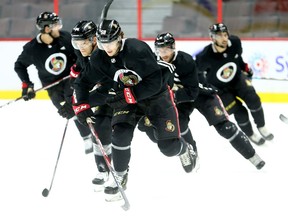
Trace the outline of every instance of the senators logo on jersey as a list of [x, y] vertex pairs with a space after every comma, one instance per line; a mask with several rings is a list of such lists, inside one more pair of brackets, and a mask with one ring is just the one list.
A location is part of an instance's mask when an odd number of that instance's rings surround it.
[[235, 76], [237, 69], [237, 65], [233, 62], [229, 62], [225, 64], [221, 67], [220, 67], [216, 73], [217, 78], [222, 82], [224, 82], [226, 83], [231, 81]]
[[141, 80], [141, 77], [134, 71], [126, 69], [119, 69], [121, 70], [117, 70], [114, 77], [114, 80], [119, 82], [119, 81], [123, 83], [125, 87], [126, 86], [129, 87], [137, 85]]
[[167, 122], [166, 120], [166, 126], [165, 130], [169, 132], [173, 132], [175, 129], [175, 125], [170, 121], [172, 120], [168, 120]]
[[47, 59], [45, 63], [45, 67], [48, 72], [54, 75], [58, 75], [62, 73], [65, 70], [67, 62], [67, 58], [65, 54], [61, 53], [55, 53], [51, 55], [47, 58]]
[[124, 83], [125, 86], [133, 86], [139, 83], [138, 82], [137, 76], [136, 76], [133, 74], [120, 74], [119, 76], [119, 80], [123, 83]]

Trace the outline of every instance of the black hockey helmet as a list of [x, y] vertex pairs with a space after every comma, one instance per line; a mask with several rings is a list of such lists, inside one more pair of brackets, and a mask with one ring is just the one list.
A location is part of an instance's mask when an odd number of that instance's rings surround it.
[[226, 25], [222, 23], [218, 23], [211, 25], [209, 28], [209, 30], [210, 36], [216, 34], [220, 32], [227, 32], [229, 35], [229, 33], [228, 29]]
[[62, 21], [61, 20], [56, 13], [52, 12], [43, 12], [37, 17], [36, 22], [36, 27], [41, 31], [43, 31], [46, 26], [50, 27], [51, 26], [54, 24], [59, 23], [61, 25], [62, 25]]
[[73, 40], [83, 40], [96, 36], [97, 27], [95, 23], [93, 21], [89, 20], [81, 20], [83, 21], [79, 21], [73, 28], [71, 32], [72, 41]]
[[175, 47], [175, 40], [172, 34], [168, 32], [164, 33], [162, 33], [158, 34], [156, 38], [154, 43], [155, 47], [155, 48], [168, 47], [172, 49], [176, 48]]
[[98, 42], [103, 43], [108, 43], [113, 41], [117, 39], [121, 36], [121, 28], [119, 24], [116, 20], [104, 20], [99, 24], [96, 34]]

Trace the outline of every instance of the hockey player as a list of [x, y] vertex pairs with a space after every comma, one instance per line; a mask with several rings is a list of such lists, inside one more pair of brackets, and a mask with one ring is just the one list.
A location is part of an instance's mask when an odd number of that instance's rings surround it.
[[[75, 50], [77, 57], [77, 62], [71, 67], [70, 78], [71, 83], [72, 87], [76, 78], [89, 62], [92, 52], [97, 49], [97, 45], [96, 34], [97, 26], [93, 21], [89, 20], [82, 20], [77, 23], [73, 28], [71, 32], [72, 40], [72, 44]], [[113, 111], [112, 108], [105, 104], [105, 100], [108, 95], [108, 91], [99, 84], [96, 89], [91, 92], [90, 93], [89, 101], [91, 101], [90, 105], [95, 109], [94, 113], [95, 121], [95, 129], [98, 133], [99, 138], [109, 158], [111, 158], [111, 139], [112, 133], [111, 120]], [[94, 155], [96, 164], [98, 171], [99, 171], [97, 175], [92, 181], [95, 187], [95, 191], [100, 191], [104, 188], [104, 184], [108, 179], [109, 169], [98, 146], [95, 141], [93, 144], [94, 150]], [[112, 81], [107, 81], [103, 80], [105, 86], [112, 87]], [[71, 107], [72, 110], [72, 104]]]
[[[242, 58], [242, 48], [241, 41], [237, 36], [229, 35], [227, 26], [222, 23], [218, 23], [213, 25], [209, 28], [212, 44], [206, 46], [196, 57], [196, 64], [204, 80], [218, 89], [218, 93], [222, 100], [229, 114], [233, 114], [237, 123], [242, 130], [249, 138], [253, 142], [258, 145], [262, 145], [267, 140], [272, 140], [274, 136], [266, 127], [265, 122], [264, 113], [260, 99], [255, 90], [251, 82], [251, 78], [244, 75], [243, 71], [251, 77], [253, 74], [251, 70]], [[247, 106], [262, 137], [258, 135], [253, 131], [251, 123], [249, 119], [248, 111], [242, 104], [240, 100], [244, 101]]]
[[[169, 73], [166, 73], [167, 79], [170, 86], [175, 95], [175, 100], [177, 107], [180, 126], [181, 137], [188, 143], [191, 144], [197, 158], [197, 147], [189, 127], [190, 116], [193, 111], [194, 107], [194, 102], [198, 95], [199, 90], [198, 75], [196, 71], [196, 66], [194, 61], [190, 54], [180, 51], [175, 52], [175, 39], [171, 33], [166, 32], [158, 35], [154, 42], [155, 48], [156, 58], [159, 64], [164, 67], [169, 64], [173, 65], [175, 69]], [[145, 132], [152, 141], [157, 142], [157, 140], [154, 135], [153, 128], [148, 118], [146, 117], [142, 117], [138, 125], [138, 129]]]
[[[175, 50], [175, 40], [172, 34], [166, 32], [158, 35], [155, 40], [155, 52], [158, 58], [174, 65], [176, 68], [173, 74], [171, 74], [172, 79], [174, 79], [174, 83], [169, 84], [175, 86], [171, 89], [175, 91], [175, 97], [179, 114], [179, 119], [182, 136], [190, 143], [193, 144], [193, 149], [197, 151], [196, 143], [191, 140], [192, 136], [188, 126], [190, 114], [192, 113], [194, 107], [205, 117], [209, 124], [214, 126], [216, 130], [221, 136], [229, 141], [234, 149], [236, 149], [242, 156], [250, 161], [257, 169], [261, 169], [266, 163], [256, 154], [255, 150], [243, 132], [237, 129], [237, 126], [233, 123], [229, 121], [225, 114], [226, 112], [216, 94], [216, 90], [199, 82], [199, 93], [193, 100], [189, 99], [187, 92], [191, 92], [189, 85], [194, 84], [194, 93], [196, 88], [198, 88], [195, 84], [198, 84], [198, 72], [196, 68], [196, 65], [191, 55], [184, 52]], [[145, 124], [146, 133], [152, 133], [147, 124]], [[144, 124], [139, 123], [139, 127]]]
[[[162, 77], [162, 72], [156, 61], [153, 53], [151, 49], [145, 42], [132, 38], [122, 39], [121, 34], [122, 30], [119, 24], [116, 20], [103, 20], [99, 25], [96, 33], [98, 45], [98, 49], [92, 53], [90, 61], [83, 72], [77, 78], [74, 84], [75, 101], [74, 108], [76, 114], [83, 124], [87, 124], [85, 119], [89, 118], [93, 119], [93, 114], [88, 101], [90, 86], [99, 82], [104, 76], [114, 81], [114, 85], [115, 95], [105, 100], [114, 110], [112, 121], [113, 130], [112, 135], [112, 161], [120, 183], [125, 190], [128, 178], [128, 171], [131, 154], [131, 143], [135, 127], [142, 116], [147, 115], [154, 126], [158, 141], [158, 147], [163, 154], [169, 157], [178, 155], [183, 167], [186, 172], [191, 172], [194, 167], [195, 158], [190, 152], [188, 144], [180, 137], [177, 114], [170, 92], [167, 88], [166, 84]], [[104, 188], [107, 202], [119, 199], [120, 192], [114, 180]]]
[[[43, 86], [50, 84], [64, 77], [69, 75], [71, 66], [75, 63], [77, 57], [74, 52], [73, 46], [71, 44], [71, 36], [69, 32], [63, 31], [61, 30], [62, 26], [62, 21], [54, 12], [43, 12], [36, 18], [36, 26], [40, 32], [36, 37], [24, 45], [23, 50], [16, 60], [14, 68], [19, 77], [22, 82], [22, 95], [24, 100], [27, 101], [35, 97], [34, 86], [33, 82], [30, 80], [27, 68], [31, 65], [34, 65], [37, 69], [39, 78]], [[65, 80], [57, 85], [47, 89], [48, 94], [53, 104], [57, 109], [59, 114], [61, 115], [63, 109], [71, 107], [70, 99], [73, 91], [70, 87], [69, 80]], [[89, 129], [78, 122], [75, 117], [74, 121], [84, 141], [86, 154], [93, 152], [93, 148], [90, 131]], [[71, 118], [75, 115], [72, 111], [67, 118]]]

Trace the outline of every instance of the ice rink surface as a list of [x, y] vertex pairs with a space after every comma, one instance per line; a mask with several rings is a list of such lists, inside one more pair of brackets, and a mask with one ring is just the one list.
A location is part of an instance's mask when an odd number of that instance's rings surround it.
[[[266, 165], [260, 172], [253, 165], [234, 150], [228, 141], [218, 135], [213, 127], [209, 127], [205, 119], [196, 110], [191, 116], [190, 126], [198, 147], [200, 158], [200, 169], [196, 172], [188, 174], [184, 172], [178, 157], [169, 158], [162, 155], [155, 144], [149, 141], [145, 134], [135, 130], [132, 146], [132, 155], [126, 193], [131, 205], [130, 211], [124, 212], [120, 206], [122, 202], [110, 203], [105, 202], [103, 194], [94, 192], [91, 180], [95, 177], [96, 169], [93, 154], [85, 155], [83, 142], [73, 122], [69, 122], [52, 189], [48, 197], [44, 198], [41, 193], [44, 188], [49, 188], [65, 125], [66, 120], [59, 116], [51, 102], [47, 100], [36, 100], [28, 102], [18, 101], [0, 109], [0, 142], [0, 197], [1, 203], [0, 216], [16, 216], [20, 215], [39, 216], [68, 216], [72, 215], [91, 216], [103, 215], [108, 216], [120, 216], [124, 215], [135, 216], [159, 215], [168, 216], [172, 215], [203, 216], [244, 216], [267, 215], [288, 216], [288, 182], [287, 172], [288, 162], [288, 126], [279, 120], [279, 114], [288, 115], [288, 104], [263, 103], [267, 126], [275, 135], [274, 140], [261, 146], [254, 146], [257, 153], [266, 161]], [[0, 100], [0, 106], [8, 101]]]

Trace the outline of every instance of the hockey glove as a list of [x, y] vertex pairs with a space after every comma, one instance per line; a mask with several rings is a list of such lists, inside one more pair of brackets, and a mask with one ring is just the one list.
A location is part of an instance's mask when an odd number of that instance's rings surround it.
[[25, 101], [27, 101], [31, 99], [35, 98], [36, 94], [34, 90], [34, 84], [31, 82], [22, 82], [22, 96]]
[[70, 119], [75, 116], [74, 109], [73, 111], [72, 105], [66, 102], [64, 102], [64, 103], [58, 110], [59, 115], [63, 117], [63, 118]]
[[131, 89], [129, 88], [123, 88], [125, 89], [115, 92], [115, 95], [107, 98], [106, 101], [107, 104], [114, 109], [118, 109], [126, 107], [129, 104], [133, 104], [137, 103]]
[[70, 77], [69, 81], [71, 89], [74, 89], [73, 85], [75, 80], [78, 76], [80, 73], [80, 72], [76, 70], [76, 64], [75, 64], [71, 66], [70, 71]]
[[252, 69], [249, 67], [247, 63], [245, 64], [245, 68], [246, 69], [242, 70], [242, 72], [247, 78], [252, 79], [253, 73]]
[[187, 92], [187, 91], [184, 87], [184, 86], [180, 84], [175, 84], [174, 82], [172, 90], [174, 94], [174, 101], [176, 104], [183, 103], [194, 102], [194, 98], [193, 100], [191, 97]]
[[202, 94], [208, 96], [214, 96], [212, 95], [217, 94], [218, 90], [212, 86], [211, 85], [207, 85], [205, 86], [201, 83], [199, 83], [199, 94]]
[[95, 119], [96, 118], [92, 115], [94, 115], [92, 110], [91, 109], [89, 104], [76, 104], [72, 106], [74, 107], [73, 108], [74, 112], [77, 116], [79, 122], [84, 125], [88, 127], [87, 120], [86, 122], [87, 118], [91, 118], [93, 122]]

